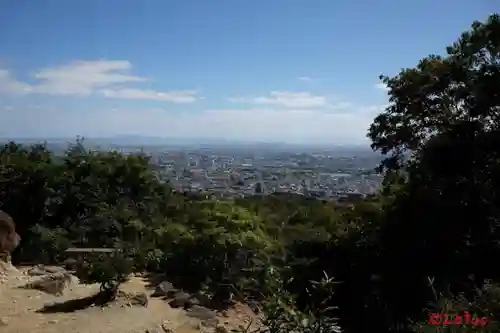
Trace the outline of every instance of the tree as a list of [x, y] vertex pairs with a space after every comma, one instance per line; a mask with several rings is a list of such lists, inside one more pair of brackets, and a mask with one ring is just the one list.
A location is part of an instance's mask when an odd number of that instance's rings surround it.
[[133, 264], [131, 260], [120, 253], [118, 252], [109, 255], [103, 255], [93, 256], [93, 258], [85, 258], [85, 260], [78, 262], [76, 273], [81, 282], [91, 284], [96, 283], [100, 283], [100, 292], [98, 296], [98, 300], [102, 304], [106, 303], [115, 299], [117, 295], [118, 289], [121, 283], [125, 282], [133, 269]]
[[369, 130], [368, 136], [372, 141], [372, 148], [380, 151], [385, 155], [390, 155], [383, 165], [387, 169], [395, 169], [402, 166], [403, 154], [409, 152], [419, 153], [431, 139], [444, 134], [461, 133], [474, 135], [484, 131], [493, 132], [499, 130], [499, 120], [500, 88], [498, 84], [500, 76], [500, 16], [494, 13], [485, 23], [474, 22], [470, 31], [464, 32], [459, 40], [447, 48], [447, 56], [431, 55], [421, 60], [416, 68], [404, 69], [394, 77], [380, 76], [389, 89], [390, 104], [385, 111], [376, 117]]
[[[500, 229], [500, 84], [500, 15], [490, 15], [485, 23], [474, 22], [470, 31], [464, 32], [452, 46], [448, 47], [446, 56], [431, 55], [421, 60], [415, 68], [403, 70], [395, 77], [381, 77], [389, 89], [390, 103], [386, 110], [376, 117], [368, 132], [374, 149], [387, 156], [381, 165], [387, 180], [391, 177], [399, 182], [392, 203], [385, 208], [385, 222], [378, 236], [380, 252], [378, 275], [382, 276], [380, 290], [393, 323], [400, 323], [412, 316], [416, 316], [432, 297], [427, 280], [431, 277], [438, 291], [450, 290], [456, 292], [471, 290], [469, 275], [473, 275], [476, 283], [481, 284], [485, 278], [498, 278], [500, 272], [484, 263], [499, 255]], [[406, 302], [400, 302], [402, 295], [406, 298]]]

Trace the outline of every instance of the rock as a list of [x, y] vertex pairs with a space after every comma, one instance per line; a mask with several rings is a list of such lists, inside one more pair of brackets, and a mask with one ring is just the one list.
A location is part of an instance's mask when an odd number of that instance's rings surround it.
[[156, 286], [155, 290], [151, 296], [154, 297], [167, 297], [172, 298], [177, 291], [178, 291], [173, 285], [173, 284], [167, 281], [162, 282]]
[[221, 325], [217, 325], [214, 332], [217, 333], [229, 333], [229, 331], [225, 326]]
[[145, 292], [140, 292], [130, 296], [131, 301], [131, 305], [140, 305], [146, 307], [148, 306], [148, 298]]
[[210, 297], [200, 291], [199, 291], [195, 294], [194, 298], [195, 297], [197, 301], [196, 305], [209, 306], [210, 306], [211, 302]]
[[8, 324], [8, 319], [5, 317], [1, 318], [0, 319], [0, 327], [3, 326], [7, 326]]
[[197, 298], [193, 296], [192, 295], [189, 299], [189, 305], [191, 306], [198, 305], [202, 305], [198, 298]]
[[161, 327], [163, 331], [163, 332], [168, 333], [174, 333], [174, 331], [171, 327], [172, 324], [168, 321], [164, 321], [161, 325]]
[[27, 271], [26, 274], [30, 276], [38, 276], [47, 275], [47, 272], [42, 268], [44, 267], [36, 266]]
[[58, 274], [53, 274], [45, 276], [39, 279], [27, 284], [21, 287], [26, 288], [33, 289], [45, 292], [54, 295], [59, 296], [63, 295], [64, 291], [68, 285], [72, 282], [72, 276], [67, 273], [56, 273]]
[[189, 307], [191, 303], [191, 297], [188, 293], [182, 292], [176, 292], [173, 296], [173, 298], [169, 303], [170, 306], [174, 308], [183, 307]]
[[192, 308], [188, 309], [187, 316], [195, 318], [202, 320], [208, 320], [216, 318], [216, 312], [207, 308], [202, 306], [194, 305]]
[[219, 322], [218, 318], [212, 318], [210, 319], [204, 320], [202, 321], [202, 325], [206, 327], [216, 327], [219, 323]]
[[65, 268], [58, 266], [43, 266], [44, 270], [50, 274], [59, 273], [65, 272], [66, 270]]
[[38, 276], [47, 275], [51, 274], [62, 273], [66, 271], [64, 268], [56, 266], [50, 266], [38, 265], [28, 270], [26, 274], [30, 276]]
[[17, 247], [20, 244], [21, 238], [17, 233], [15, 229], [15, 225], [14, 221], [10, 215], [0, 210], [0, 252], [2, 255], [2, 261], [6, 262], [10, 262], [10, 255]]
[[170, 327], [172, 324], [173, 323], [169, 320], [164, 320], [161, 325], [163, 327]]
[[145, 333], [160, 333], [161, 331], [159, 329], [155, 328], [149, 328], [151, 329], [147, 329], [146, 328]]

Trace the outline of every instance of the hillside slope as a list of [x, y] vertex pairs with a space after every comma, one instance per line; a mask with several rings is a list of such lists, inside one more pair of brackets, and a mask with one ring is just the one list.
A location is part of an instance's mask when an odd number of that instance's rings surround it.
[[[55, 311], [49, 311], [47, 306], [56, 303], [72, 304], [76, 300], [92, 296], [99, 290], [99, 285], [84, 285], [74, 281], [69, 285], [62, 296], [58, 297], [36, 290], [18, 288], [38, 277], [32, 277], [27, 274], [29, 267], [24, 267], [19, 270], [12, 268], [2, 274], [0, 280], [0, 332], [7, 333], [33, 332], [40, 333], [73, 332], [78, 333], [105, 333], [118, 332], [125, 333], [162, 332], [167, 331], [180, 333], [224, 331], [223, 326], [229, 331], [241, 325], [247, 326], [251, 318], [256, 321], [255, 315], [246, 306], [238, 305], [224, 313], [218, 313], [215, 320], [206, 321], [196, 318], [190, 317], [186, 310], [171, 308], [165, 300], [155, 298], [149, 298], [147, 307], [136, 305], [132, 305], [125, 299], [120, 298], [109, 306], [103, 307], [95, 306], [69, 312], [65, 312], [60, 309]], [[146, 281], [140, 277], [133, 277], [120, 288], [124, 293], [131, 294], [144, 292], [149, 295], [151, 291], [146, 285]]]

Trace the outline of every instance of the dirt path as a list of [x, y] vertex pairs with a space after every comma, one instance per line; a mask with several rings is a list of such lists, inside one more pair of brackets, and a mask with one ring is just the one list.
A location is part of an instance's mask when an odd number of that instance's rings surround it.
[[[204, 327], [199, 319], [188, 317], [185, 310], [171, 308], [163, 299], [149, 298], [148, 306], [129, 306], [123, 302], [119, 302], [107, 307], [91, 307], [71, 312], [40, 313], [39, 310], [48, 304], [59, 303], [91, 296], [99, 290], [97, 285], [90, 286], [74, 283], [66, 290], [63, 296], [58, 297], [34, 290], [17, 288], [32, 279], [22, 272], [16, 274], [9, 274], [9, 278], [0, 283], [0, 333], [57, 333], [61, 332], [84, 333], [127, 333], [164, 332], [162, 325], [176, 333], [213, 332], [215, 327]], [[246, 325], [252, 315], [245, 309], [240, 306], [219, 317], [219, 323], [227, 327], [228, 331], [241, 325]], [[124, 284], [122, 290], [126, 292], [145, 292], [149, 295], [152, 290], [147, 290], [145, 281], [139, 277], [134, 277], [128, 282]]]

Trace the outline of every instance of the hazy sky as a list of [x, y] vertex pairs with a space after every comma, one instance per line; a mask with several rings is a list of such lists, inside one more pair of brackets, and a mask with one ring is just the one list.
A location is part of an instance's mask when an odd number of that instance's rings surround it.
[[490, 12], [500, 11], [498, 0], [363, 0], [26, 0], [1, 0], [0, 5], [0, 136], [109, 136], [119, 134], [136, 134], [156, 136], [197, 137], [296, 142], [361, 143], [365, 141], [366, 130], [374, 116], [387, 102], [386, 92], [378, 81], [378, 74], [394, 74], [402, 67], [414, 66], [420, 58], [431, 53], [440, 53], [477, 19], [484, 20]]

